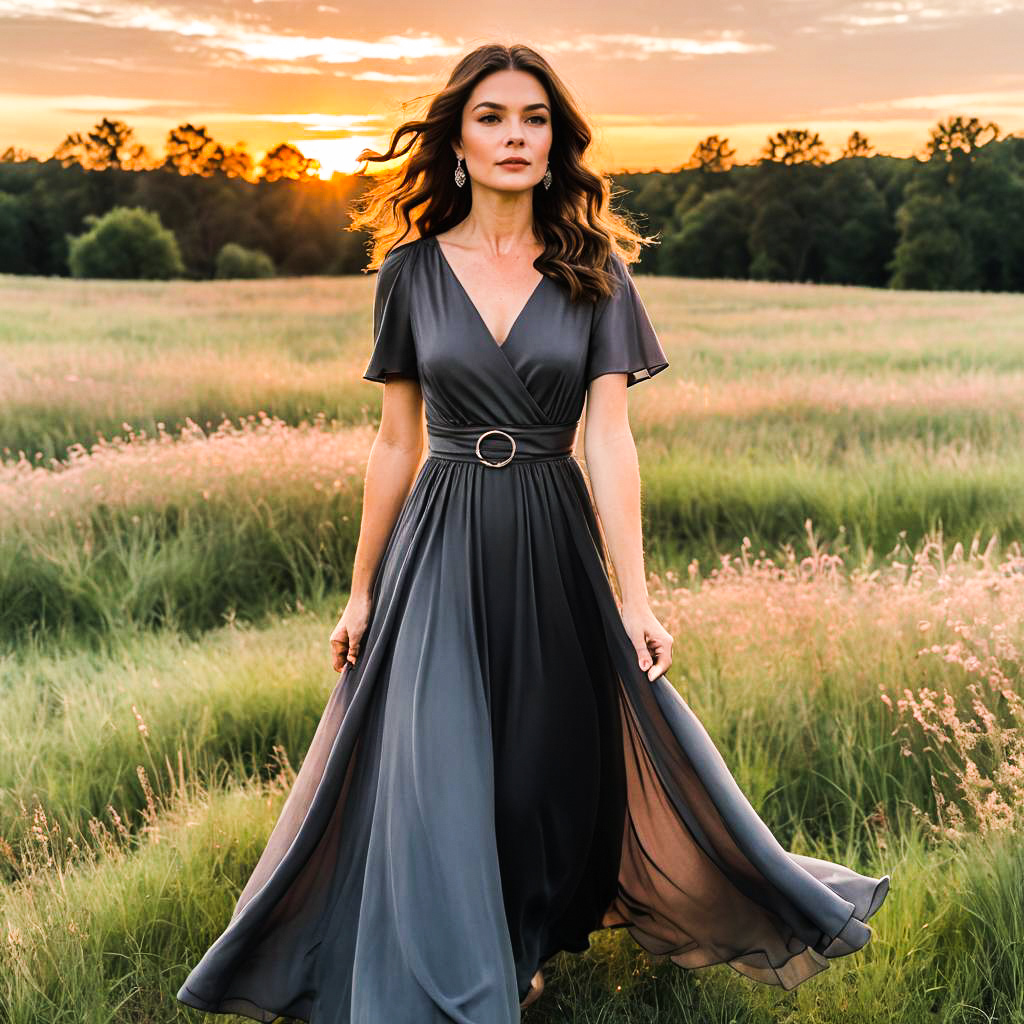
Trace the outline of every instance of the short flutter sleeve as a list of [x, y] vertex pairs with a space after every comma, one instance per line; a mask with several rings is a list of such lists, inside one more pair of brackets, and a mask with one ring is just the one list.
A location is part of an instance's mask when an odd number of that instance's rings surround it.
[[411, 319], [408, 265], [412, 244], [408, 243], [392, 249], [379, 266], [376, 276], [373, 309], [373, 329], [374, 345], [369, 362], [363, 375], [364, 379], [383, 383], [388, 374], [415, 378], [419, 376]]
[[595, 309], [590, 335], [586, 369], [586, 380], [610, 373], [627, 373], [627, 387], [653, 376], [669, 365], [661, 344], [627, 266], [621, 257], [614, 252], [611, 257], [614, 272], [619, 281], [614, 295], [599, 300]]

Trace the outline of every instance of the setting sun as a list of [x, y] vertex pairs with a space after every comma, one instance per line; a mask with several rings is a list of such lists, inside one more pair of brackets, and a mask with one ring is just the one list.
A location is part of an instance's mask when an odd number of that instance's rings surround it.
[[[365, 164], [357, 159], [358, 154], [368, 147], [382, 152], [387, 142], [383, 139], [375, 136], [365, 136], [319, 140], [289, 140], [290, 144], [297, 148], [308, 158], [316, 159], [320, 165], [319, 177], [323, 180], [330, 180], [334, 173], [347, 174], [357, 173]], [[378, 173], [383, 168], [390, 167], [396, 160], [385, 164], [374, 164], [367, 168], [367, 173]]]

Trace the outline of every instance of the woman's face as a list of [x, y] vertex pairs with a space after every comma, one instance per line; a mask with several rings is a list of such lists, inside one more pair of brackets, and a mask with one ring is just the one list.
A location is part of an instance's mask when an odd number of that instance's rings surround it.
[[[502, 70], [488, 76], [476, 84], [463, 111], [461, 140], [455, 145], [456, 156], [464, 157], [466, 172], [474, 184], [502, 191], [521, 191], [535, 187], [545, 174], [552, 139], [551, 112], [546, 91], [534, 75], [518, 70]], [[511, 157], [521, 158], [526, 164], [502, 165]]]

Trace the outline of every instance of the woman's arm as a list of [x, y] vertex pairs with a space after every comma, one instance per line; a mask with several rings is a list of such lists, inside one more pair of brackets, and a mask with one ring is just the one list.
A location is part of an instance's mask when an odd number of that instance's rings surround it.
[[423, 448], [422, 399], [419, 382], [415, 379], [389, 376], [385, 384], [380, 425], [368, 457], [358, 542], [353, 565], [352, 593], [369, 597], [373, 576], [398, 514], [411, 486], [420, 462]]
[[380, 425], [369, 454], [365, 479], [359, 535], [354, 559], [350, 599], [330, 638], [335, 671], [341, 671], [346, 659], [353, 663], [358, 655], [363, 631], [369, 618], [372, 581], [402, 505], [408, 494], [421, 460], [423, 449], [423, 405], [419, 380], [391, 375], [385, 382]]
[[[584, 435], [584, 454], [596, 506], [621, 593], [623, 622], [636, 650], [640, 666], [652, 681], [665, 672], [671, 664], [672, 637], [656, 618], [649, 605], [642, 539], [639, 466], [635, 442], [629, 425], [626, 373], [609, 373], [594, 378], [589, 386]], [[652, 667], [649, 647], [655, 651], [656, 659]]]

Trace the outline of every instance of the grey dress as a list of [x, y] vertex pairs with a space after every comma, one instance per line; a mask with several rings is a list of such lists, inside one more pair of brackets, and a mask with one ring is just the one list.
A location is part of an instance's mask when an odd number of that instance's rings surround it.
[[707, 732], [665, 675], [650, 683], [621, 622], [597, 519], [573, 447], [590, 379], [622, 372], [633, 387], [669, 365], [627, 266], [614, 256], [618, 290], [598, 303], [571, 303], [559, 282], [542, 277], [501, 346], [495, 341], [433, 236], [395, 246], [378, 270], [374, 304], [374, 347], [364, 377], [381, 383], [389, 373], [418, 378], [425, 404], [430, 448], [396, 521], [373, 581], [371, 616], [356, 665], [345, 664], [281, 814], [224, 930], [186, 977], [177, 997], [192, 1007], [269, 1022], [280, 1016], [325, 1024], [504, 1024], [517, 1021], [534, 971], [559, 950], [583, 951], [593, 930], [624, 927], [643, 948], [687, 968], [723, 963], [756, 981], [791, 989], [870, 940], [868, 920], [888, 894], [889, 876], [870, 878], [844, 866], [785, 851], [743, 795]]

